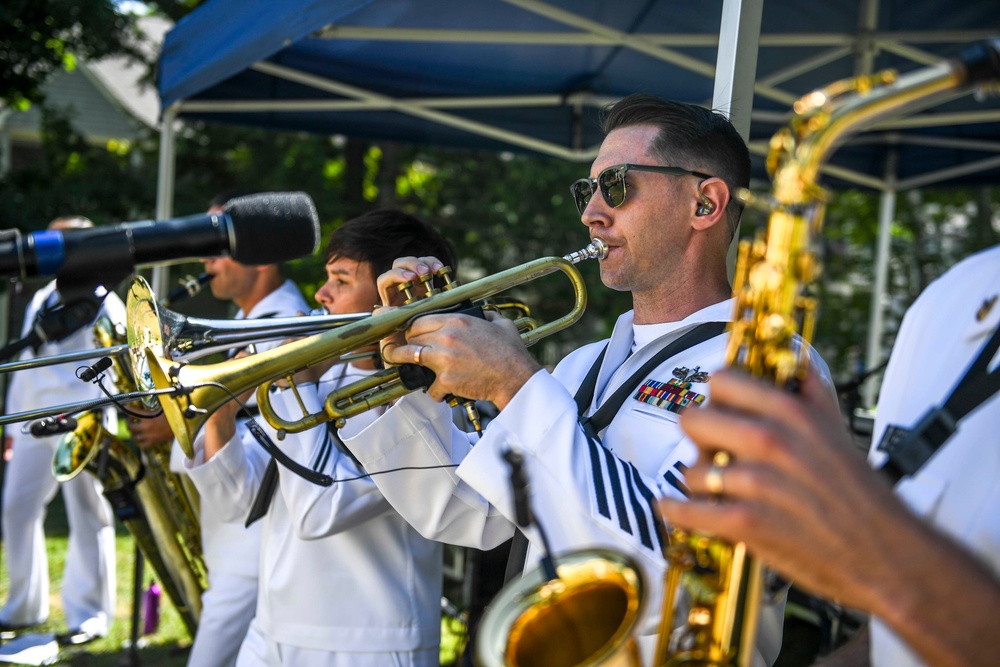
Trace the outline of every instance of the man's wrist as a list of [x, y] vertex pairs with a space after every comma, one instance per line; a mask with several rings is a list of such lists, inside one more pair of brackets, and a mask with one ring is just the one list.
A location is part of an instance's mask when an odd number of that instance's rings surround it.
[[509, 377], [509, 381], [497, 387], [497, 394], [489, 399], [496, 405], [497, 409], [501, 411], [510, 403], [525, 384], [543, 367], [532, 360], [531, 364], [525, 363], [511, 370]]

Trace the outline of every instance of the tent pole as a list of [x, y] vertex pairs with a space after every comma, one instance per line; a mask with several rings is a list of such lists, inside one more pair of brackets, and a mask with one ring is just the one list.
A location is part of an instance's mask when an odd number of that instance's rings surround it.
[[[726, 114], [735, 128], [745, 141], [749, 141], [755, 82], [763, 0], [724, 0], [712, 104], [713, 109]], [[728, 279], [733, 280], [739, 234], [737, 229], [727, 255]]]
[[[175, 174], [175, 124], [179, 109], [179, 104], [174, 104], [164, 110], [160, 134], [160, 145], [157, 188], [156, 220], [168, 220], [173, 214], [173, 209]], [[152, 291], [160, 300], [166, 296], [169, 279], [169, 265], [159, 264], [152, 267]]]
[[[887, 291], [888, 268], [892, 223], [894, 218], [897, 192], [896, 188], [898, 164], [898, 148], [890, 147], [886, 155], [885, 180], [887, 186], [880, 196], [878, 233], [875, 263], [875, 281], [872, 292], [865, 362], [866, 371], [877, 367], [882, 361], [882, 337], [884, 325], [884, 307], [888, 298]], [[862, 392], [864, 407], [872, 409], [875, 405], [882, 372], [874, 374], [865, 381]]]

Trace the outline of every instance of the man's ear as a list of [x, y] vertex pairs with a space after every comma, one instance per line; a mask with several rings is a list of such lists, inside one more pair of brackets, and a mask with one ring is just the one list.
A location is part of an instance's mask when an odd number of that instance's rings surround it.
[[713, 177], [700, 182], [698, 190], [700, 194], [694, 203], [695, 209], [692, 225], [695, 229], [700, 231], [708, 229], [716, 224], [721, 220], [724, 221], [726, 216], [726, 209], [730, 199], [729, 188], [721, 178]]

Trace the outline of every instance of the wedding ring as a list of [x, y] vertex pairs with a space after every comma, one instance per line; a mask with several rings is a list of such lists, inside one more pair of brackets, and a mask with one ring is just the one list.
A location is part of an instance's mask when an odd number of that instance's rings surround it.
[[723, 475], [725, 468], [713, 463], [706, 474], [705, 479], [706, 486], [708, 490], [712, 495], [717, 496], [722, 495], [724, 490]]
[[721, 450], [714, 453], [711, 465], [706, 475], [705, 480], [706, 486], [709, 492], [715, 496], [721, 496], [724, 492], [723, 471], [727, 468], [731, 461], [730, 455], [727, 451]]
[[413, 363], [417, 365], [421, 365], [421, 357], [422, 353], [426, 346], [418, 346], [414, 352], [413, 359]]

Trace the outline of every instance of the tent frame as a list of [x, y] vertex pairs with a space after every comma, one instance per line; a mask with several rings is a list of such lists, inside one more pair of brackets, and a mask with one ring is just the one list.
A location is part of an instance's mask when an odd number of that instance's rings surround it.
[[[857, 33], [759, 34], [763, 0], [724, 0], [719, 34], [627, 34], [539, 0], [503, 0], [508, 3], [573, 28], [578, 32], [530, 32], [494, 30], [428, 29], [327, 25], [313, 35], [324, 39], [562, 45], [600, 45], [628, 48], [715, 80], [711, 108], [730, 112], [733, 99], [753, 100], [753, 93], [790, 107], [799, 96], [780, 88], [781, 83], [854, 53], [856, 74], [871, 74], [876, 53], [889, 52], [926, 66], [940, 59], [914, 45], [920, 43], [969, 42], [993, 37], [991, 30], [967, 30], [895, 32], [877, 31], [879, 0], [865, 0]], [[157, 194], [157, 219], [168, 219], [173, 213], [175, 126], [180, 113], [284, 112], [307, 111], [328, 113], [391, 110], [557, 158], [583, 163], [594, 159], [600, 146], [563, 146], [454, 115], [448, 110], [571, 105], [578, 109], [602, 107], [616, 100], [593, 94], [472, 97], [421, 98], [395, 98], [339, 81], [263, 61], [251, 65], [252, 70], [347, 98], [336, 100], [181, 100], [164, 109], [160, 141], [160, 170]], [[882, 178], [833, 165], [824, 165], [823, 172], [844, 181], [880, 191], [879, 228], [866, 355], [866, 368], [878, 367], [884, 355], [881, 348], [890, 234], [897, 193], [1000, 165], [1000, 142], [975, 142], [975, 149], [996, 152], [997, 156], [899, 181], [893, 148]], [[961, 149], [969, 146], [968, 140], [906, 137], [897, 132], [904, 129], [969, 123], [1000, 122], [1000, 109], [883, 121], [869, 140], [896, 146], [909, 143]], [[758, 47], [794, 47], [803, 45], [828, 47], [826, 51], [757, 80], [756, 74]], [[741, 135], [748, 138], [752, 118], [784, 125], [791, 112], [738, 110], [730, 118]], [[674, 49], [691, 46], [718, 47], [715, 67]], [[159, 266], [153, 268], [153, 291], [162, 295], [166, 290], [167, 267]], [[866, 383], [864, 405], [873, 406], [877, 376]], [[767, 154], [766, 141], [749, 142], [752, 153]]]

